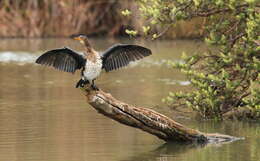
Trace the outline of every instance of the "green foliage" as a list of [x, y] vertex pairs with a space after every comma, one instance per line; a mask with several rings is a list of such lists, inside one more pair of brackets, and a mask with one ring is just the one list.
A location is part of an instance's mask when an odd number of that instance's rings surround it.
[[125, 32], [129, 35], [132, 36], [136, 36], [138, 33], [138, 31], [133, 30], [129, 30], [127, 28]]
[[[185, 63], [179, 64], [171, 63], [173, 67], [179, 69], [186, 74], [195, 90], [191, 92], [185, 93], [181, 92], [175, 93], [170, 92], [168, 97], [163, 100], [173, 106], [185, 105], [197, 111], [202, 116], [206, 118], [222, 118], [223, 114], [236, 108], [249, 106], [254, 110], [259, 113], [260, 107], [260, 73], [260, 8], [259, 1], [255, 0], [138, 0], [142, 15], [148, 20], [150, 26], [157, 24], [173, 24], [178, 20], [187, 20], [198, 17], [207, 17], [207, 22], [205, 36], [205, 42], [210, 45], [216, 46], [218, 48], [202, 54], [196, 54], [191, 57], [185, 58]], [[158, 37], [156, 33], [150, 33], [154, 39]]]
[[127, 8], [126, 10], [121, 11], [121, 14], [125, 16], [130, 16], [131, 14], [131, 10], [130, 12]]

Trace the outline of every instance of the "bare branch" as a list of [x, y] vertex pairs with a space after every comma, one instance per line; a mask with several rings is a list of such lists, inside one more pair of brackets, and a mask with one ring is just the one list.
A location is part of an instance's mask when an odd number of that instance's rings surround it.
[[235, 137], [219, 134], [209, 134], [205, 133], [192, 129], [188, 128], [165, 116], [157, 112], [147, 108], [135, 107], [115, 99], [109, 94], [102, 91], [94, 91], [88, 87], [83, 90], [87, 98], [88, 103], [95, 109], [102, 114], [108, 117], [121, 123], [132, 127], [137, 128], [156, 136], [161, 139], [167, 142], [173, 141], [195, 143], [193, 142], [200, 143], [216, 143], [229, 142], [234, 141], [240, 139]]

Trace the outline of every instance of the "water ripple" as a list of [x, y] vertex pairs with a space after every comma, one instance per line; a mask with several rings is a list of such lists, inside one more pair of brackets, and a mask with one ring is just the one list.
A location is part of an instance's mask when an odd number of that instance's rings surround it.
[[190, 81], [175, 80], [170, 79], [166, 78], [162, 79], [163, 78], [156, 79], [159, 80], [157, 81], [163, 82], [168, 85], [177, 85], [186, 86], [190, 85]]
[[13, 52], [7, 51], [5, 52], [0, 52], [0, 62], [4, 62], [9, 63], [9, 62], [26, 63], [32, 63], [36, 60], [37, 56], [36, 55], [25, 52]]
[[179, 59], [172, 59], [174, 60], [170, 59], [153, 59], [149, 58], [151, 59], [147, 58], [149, 59], [145, 58], [147, 59], [142, 60], [142, 63], [140, 63], [141, 68], [142, 67], [148, 67], [155, 66], [159, 67], [164, 66], [172, 67], [168, 65], [169, 60], [170, 61], [176, 63], [184, 63], [183, 60]]

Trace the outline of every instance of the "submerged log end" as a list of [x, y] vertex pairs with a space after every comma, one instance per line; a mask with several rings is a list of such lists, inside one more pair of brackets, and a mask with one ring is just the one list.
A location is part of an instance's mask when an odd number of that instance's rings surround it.
[[205, 135], [207, 138], [207, 143], [226, 143], [235, 141], [239, 140], [243, 140], [245, 138], [241, 137], [236, 137], [228, 135], [221, 134], [217, 133], [206, 133]]
[[101, 90], [97, 91], [92, 90], [91, 88], [86, 87], [82, 88], [89, 104], [96, 110], [100, 113], [106, 116], [123, 124], [136, 128], [138, 128], [155, 136], [167, 142], [185, 142], [194, 143], [194, 142], [203, 144], [210, 143], [216, 143], [231, 142], [242, 138], [237, 138], [232, 136], [219, 134], [215, 133], [216, 134], [210, 134], [204, 133], [194, 129], [188, 128], [177, 122], [153, 110], [147, 108], [137, 107], [127, 104], [116, 99], [110, 94], [106, 93]]

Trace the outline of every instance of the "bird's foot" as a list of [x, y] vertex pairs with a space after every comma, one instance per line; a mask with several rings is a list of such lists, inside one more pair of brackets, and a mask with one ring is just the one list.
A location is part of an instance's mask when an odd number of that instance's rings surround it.
[[81, 81], [82, 80], [78, 81], [75, 87], [78, 88], [80, 86], [81, 82]]
[[91, 88], [96, 91], [99, 91], [99, 89], [95, 84], [91, 84]]
[[82, 79], [81, 79], [77, 82], [76, 87], [76, 88], [83, 87], [90, 82], [87, 80], [86, 81]]

